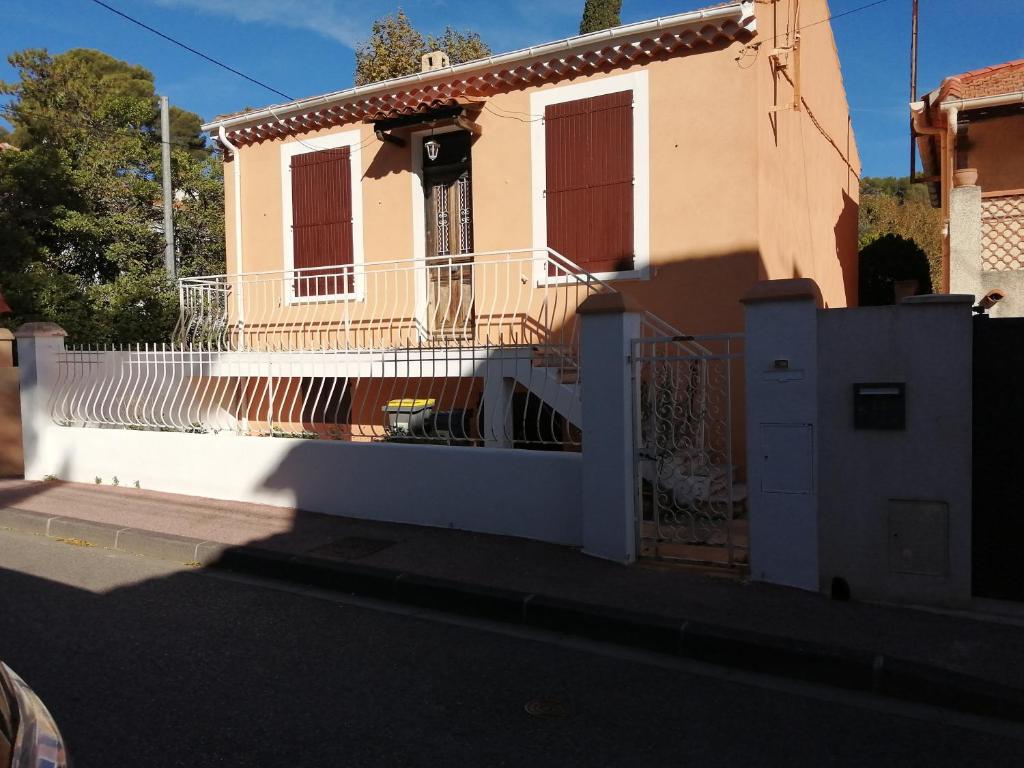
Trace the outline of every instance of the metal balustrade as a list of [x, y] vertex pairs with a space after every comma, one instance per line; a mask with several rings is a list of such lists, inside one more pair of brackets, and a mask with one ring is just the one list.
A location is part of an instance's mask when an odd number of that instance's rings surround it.
[[511, 447], [577, 448], [581, 441], [578, 307], [587, 296], [613, 289], [551, 250], [516, 250], [410, 260], [188, 278], [180, 281], [181, 312], [173, 343], [130, 347], [67, 348], [58, 361], [60, 377], [52, 416], [61, 424], [101, 427]]
[[[52, 405], [53, 418], [62, 425], [370, 441], [434, 443], [474, 446], [579, 449], [582, 434], [578, 307], [589, 295], [615, 290], [555, 252], [547, 249], [480, 253], [422, 259], [188, 278], [179, 280], [181, 311], [173, 342], [168, 344], [68, 348], [58, 356], [59, 379]], [[658, 338], [677, 355], [709, 355], [699, 340], [683, 335], [651, 313], [642, 314], [642, 336]]]
[[535, 344], [574, 347], [577, 330], [575, 311], [583, 299], [595, 292], [614, 290], [553, 250], [522, 249], [345, 265], [199, 277], [179, 280], [181, 314], [174, 342], [187, 347], [259, 351], [361, 350], [522, 345]]

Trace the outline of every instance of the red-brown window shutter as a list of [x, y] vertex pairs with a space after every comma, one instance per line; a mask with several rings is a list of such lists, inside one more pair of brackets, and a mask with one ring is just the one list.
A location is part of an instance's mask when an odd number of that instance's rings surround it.
[[349, 147], [293, 155], [291, 162], [292, 219], [294, 268], [301, 271], [295, 275], [295, 291], [298, 296], [330, 295], [351, 292], [352, 274], [336, 269], [315, 269], [321, 267], [353, 264], [351, 164]]
[[632, 269], [634, 265], [633, 206], [633, 145], [632, 90], [552, 105], [545, 109], [547, 242], [549, 246], [591, 272], [606, 272]]

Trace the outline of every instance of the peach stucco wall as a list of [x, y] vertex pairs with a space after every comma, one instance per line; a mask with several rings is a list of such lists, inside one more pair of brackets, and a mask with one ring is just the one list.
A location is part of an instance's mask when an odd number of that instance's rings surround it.
[[970, 123], [968, 131], [967, 167], [977, 168], [979, 172], [978, 183], [984, 192], [1002, 192], [1024, 189], [1024, 116], [1007, 116]]
[[[740, 296], [758, 279], [799, 275], [817, 279], [829, 306], [844, 306], [855, 276], [857, 179], [837, 152], [813, 126], [806, 112], [769, 114], [774, 92], [768, 63], [774, 12], [784, 17], [789, 0], [781, 0], [777, 11], [758, 5], [758, 50], [738, 42], [647, 64], [650, 98], [650, 280], [617, 281], [616, 288], [636, 296], [644, 306], [687, 333], [742, 330]], [[484, 251], [532, 247], [530, 93], [641, 69], [637, 67], [495, 95], [477, 120], [484, 130], [472, 148], [475, 250]], [[412, 143], [402, 148], [376, 141], [369, 125], [344, 125], [301, 136], [302, 140], [357, 128], [361, 131], [364, 254], [366, 262], [412, 258], [414, 239], [423, 236], [413, 225]], [[282, 269], [281, 141], [270, 140], [241, 148], [244, 271]], [[859, 169], [829, 25], [818, 25], [804, 32], [803, 91], [819, 120]], [[228, 272], [235, 270], [231, 158], [226, 172]], [[828, 14], [823, 0], [803, 0], [803, 19], [821, 19]], [[780, 84], [779, 94], [789, 93], [787, 83]]]
[[[758, 148], [759, 243], [765, 279], [811, 277], [819, 284], [826, 307], [856, 305], [857, 279], [857, 221], [860, 163], [852, 131], [839, 60], [830, 25], [810, 23], [830, 16], [827, 0], [800, 0], [799, 9], [801, 26], [799, 83], [803, 100], [800, 111], [771, 109], [794, 104], [794, 89], [784, 75], [774, 73], [769, 59], [773, 38], [780, 47], [788, 44], [787, 32], [794, 27], [793, 0], [781, 0], [773, 6], [758, 6], [759, 39], [764, 42], [757, 59], [758, 92], [756, 122]], [[789, 75], [795, 79], [795, 60], [790, 56]]]

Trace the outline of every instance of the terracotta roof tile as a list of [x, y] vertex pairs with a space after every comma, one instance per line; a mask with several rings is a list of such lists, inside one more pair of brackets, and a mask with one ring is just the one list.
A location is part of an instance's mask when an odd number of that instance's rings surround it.
[[[419, 74], [370, 84], [361, 89], [349, 89], [265, 108], [222, 115], [202, 127], [213, 131], [222, 121], [235, 120], [235, 124], [226, 128], [231, 141], [245, 144], [357, 120], [375, 120], [411, 114], [468, 100], [485, 99], [495, 93], [550, 79], [568, 78], [658, 58], [707, 49], [717, 42], [751, 38], [756, 32], [756, 20], [750, 5], [731, 0], [677, 15], [679, 21], [661, 28], [639, 30], [640, 22], [484, 59], [428, 74], [430, 79], [421, 80]], [[736, 17], [718, 14], [705, 19], [700, 13], [736, 5]], [[566, 43], [566, 47], [544, 52], [546, 46]], [[252, 115], [251, 123], [236, 121]]]
[[965, 99], [996, 95], [1024, 90], [1024, 58], [973, 70], [948, 77], [944, 80], [941, 88], [942, 100], [949, 98], [960, 98]]

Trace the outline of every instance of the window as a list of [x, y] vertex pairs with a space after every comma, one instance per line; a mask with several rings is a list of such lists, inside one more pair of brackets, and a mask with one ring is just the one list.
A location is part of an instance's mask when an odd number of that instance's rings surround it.
[[545, 193], [547, 245], [588, 270], [596, 273], [628, 271], [634, 269], [634, 190], [633, 91], [626, 90], [577, 100], [550, 104], [545, 107]]
[[353, 265], [353, 212], [350, 147], [345, 147], [301, 153], [291, 156], [291, 190], [293, 265], [295, 269], [294, 286], [295, 295], [301, 297], [352, 293], [353, 277], [351, 270], [339, 269], [338, 265]]

